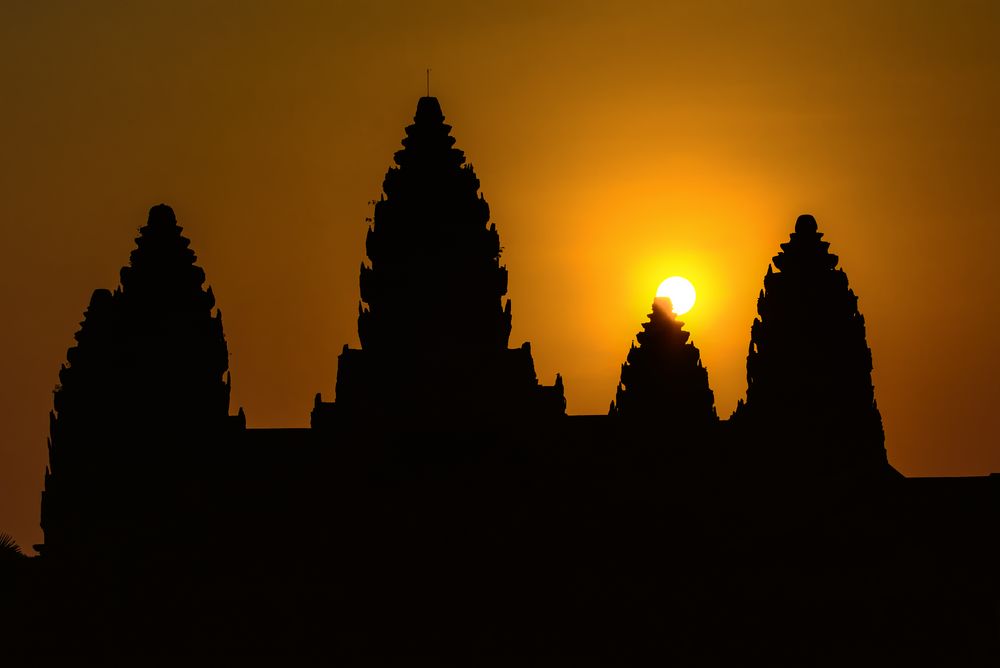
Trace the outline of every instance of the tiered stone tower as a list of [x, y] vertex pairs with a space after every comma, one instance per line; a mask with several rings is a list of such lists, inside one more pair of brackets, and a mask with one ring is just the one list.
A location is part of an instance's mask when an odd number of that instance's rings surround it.
[[[220, 312], [212, 313], [216, 301], [211, 289], [201, 289], [206, 277], [168, 205], [153, 206], [130, 258], [130, 265], [121, 269], [121, 286], [113, 292], [96, 289], [60, 374], [50, 421], [49, 461], [41, 509], [46, 551], [116, 550], [154, 526], [150, 504], [169, 503], [169, 497], [185, 487], [183, 478], [204, 462], [200, 447], [243, 418], [228, 418], [230, 392], [227, 349]], [[178, 514], [177, 507], [164, 512]]]
[[489, 206], [481, 194], [475, 172], [455, 144], [436, 97], [424, 97], [419, 100], [413, 124], [406, 128], [406, 137], [383, 181], [384, 196], [375, 204], [374, 221], [365, 243], [371, 266], [361, 265], [358, 328], [361, 350], [345, 347], [339, 358], [335, 403], [323, 403], [318, 395], [312, 422], [317, 428], [338, 420], [393, 418], [394, 425], [434, 424], [500, 419], [509, 420], [563, 414], [565, 405], [560, 378], [552, 388], [538, 385], [529, 344], [513, 349], [507, 348], [511, 327], [511, 301], [501, 301], [507, 291], [507, 270], [500, 264], [501, 246], [495, 225], [489, 224]]
[[747, 365], [747, 402], [738, 406], [733, 421], [746, 428], [762, 447], [773, 447], [775, 456], [801, 471], [823, 471], [832, 475], [878, 475], [892, 471], [887, 462], [881, 417], [874, 399], [871, 351], [866, 342], [865, 320], [858, 310], [857, 299], [843, 270], [837, 268], [838, 257], [830, 253], [812, 215], [799, 216], [793, 233], [772, 261], [778, 272], [769, 265], [757, 309], [760, 317], [753, 322]]
[[642, 325], [643, 330], [636, 335], [638, 347], [633, 343], [623, 364], [615, 401], [611, 403], [610, 414], [637, 421], [655, 421], [672, 429], [702, 427], [718, 420], [714, 402], [714, 395], [709, 386], [706, 368], [702, 365], [699, 350], [688, 341], [690, 334], [683, 330], [683, 322], [676, 320], [669, 298], [656, 298], [647, 322]]

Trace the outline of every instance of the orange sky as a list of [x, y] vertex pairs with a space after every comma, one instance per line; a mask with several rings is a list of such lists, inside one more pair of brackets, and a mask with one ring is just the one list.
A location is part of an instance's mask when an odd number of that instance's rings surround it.
[[982, 474], [1000, 470], [996, 405], [1000, 395], [997, 157], [1000, 153], [1000, 4], [972, 3], [802, 3], [572, 3], [478, 3], [171, 2], [7, 3], [0, 15], [0, 210], [6, 247], [0, 284], [5, 317], [0, 333], [0, 527], [27, 546], [42, 539], [36, 526], [52, 387], [93, 288], [113, 288], [149, 206], [163, 201], [175, 207], [224, 312], [234, 386], [233, 410], [245, 406], [250, 426], [306, 426], [315, 391], [332, 398], [337, 356], [344, 342], [357, 345], [358, 267], [364, 256], [365, 218], [423, 89], [426, 66], [455, 137], [476, 168], [504, 245], [514, 315], [513, 346], [530, 339], [541, 381], [564, 375], [570, 413], [606, 412], [630, 340], [644, 319], [657, 284], [672, 273], [689, 277], [699, 289], [699, 303], [684, 317], [707, 366], [720, 415], [728, 416], [745, 389], [745, 356], [761, 277], [800, 213], [813, 212], [859, 297], [875, 362], [874, 380], [891, 462], [906, 475]]

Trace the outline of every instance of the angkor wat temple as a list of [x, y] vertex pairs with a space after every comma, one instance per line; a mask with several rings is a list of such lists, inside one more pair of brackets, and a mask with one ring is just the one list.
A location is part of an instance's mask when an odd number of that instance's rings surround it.
[[[14, 647], [29, 653], [87, 655], [303, 653], [340, 658], [383, 656], [476, 657], [585, 657], [617, 662], [650, 656], [698, 664], [972, 663], [999, 656], [1000, 612], [997, 571], [1000, 477], [907, 479], [890, 466], [872, 382], [872, 358], [855, 295], [812, 216], [803, 215], [767, 270], [750, 333], [746, 398], [727, 421], [719, 419], [701, 355], [666, 301], [657, 300], [622, 365], [621, 378], [608, 415], [567, 416], [562, 379], [539, 383], [529, 343], [510, 348], [512, 314], [498, 233], [474, 172], [452, 137], [436, 98], [424, 97], [384, 180], [360, 272], [359, 349], [342, 348], [332, 402], [317, 394], [310, 429], [253, 429], [230, 406], [227, 342], [211, 288], [169, 206], [153, 206], [115, 291], [95, 290], [56, 388], [41, 513], [44, 544], [9, 577], [14, 604], [2, 613]], [[413, 300], [411, 287], [416, 281], [430, 298]]]

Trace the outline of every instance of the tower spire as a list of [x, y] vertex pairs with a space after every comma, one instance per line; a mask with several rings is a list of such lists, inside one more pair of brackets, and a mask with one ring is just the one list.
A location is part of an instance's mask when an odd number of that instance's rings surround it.
[[793, 233], [768, 268], [758, 302], [758, 315], [751, 326], [751, 344], [747, 359], [747, 403], [737, 409], [740, 419], [748, 418], [761, 444], [788, 460], [820, 462], [827, 471], [838, 465], [847, 472], [882, 472], [887, 466], [881, 417], [874, 400], [871, 351], [866, 342], [865, 320], [858, 309], [858, 298], [850, 288], [846, 276], [811, 215], [801, 215], [797, 219]]
[[[373, 220], [366, 237], [366, 251], [370, 266], [361, 266], [360, 291], [363, 305], [357, 318], [361, 350], [348, 349], [341, 353], [336, 386], [337, 403], [348, 414], [397, 415], [402, 412], [417, 420], [463, 419], [543, 413], [561, 416], [565, 408], [562, 390], [539, 385], [529, 347], [508, 348], [511, 325], [509, 302], [504, 303], [508, 282], [507, 269], [501, 262], [501, 245], [496, 226], [490, 224], [489, 206], [479, 191], [479, 180], [452, 136], [436, 97], [420, 97], [414, 117], [383, 181], [383, 197], [375, 205]], [[430, 299], [413, 299], [415, 285]], [[321, 404], [313, 419], [332, 413]]]

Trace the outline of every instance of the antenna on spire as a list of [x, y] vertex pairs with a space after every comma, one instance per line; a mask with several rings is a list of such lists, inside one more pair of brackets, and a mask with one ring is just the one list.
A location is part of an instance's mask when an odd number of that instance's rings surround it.
[[427, 97], [430, 97], [429, 86], [430, 71], [431, 71], [429, 67], [427, 70], [426, 68], [426, 83]]

